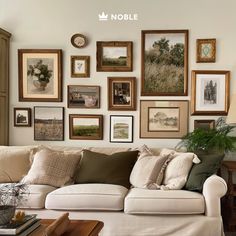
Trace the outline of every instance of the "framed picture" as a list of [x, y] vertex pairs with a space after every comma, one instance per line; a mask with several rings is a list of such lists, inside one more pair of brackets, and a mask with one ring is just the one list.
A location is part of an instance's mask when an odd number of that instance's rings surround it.
[[70, 114], [69, 117], [69, 131], [70, 139], [87, 140], [102, 140], [103, 138], [103, 116], [101, 115], [84, 115]]
[[191, 110], [191, 115], [227, 115], [228, 111], [229, 105], [230, 73], [229, 71], [209, 71], [194, 70], [192, 73], [192, 87]]
[[134, 77], [108, 77], [108, 110], [136, 110], [136, 78]]
[[194, 120], [194, 129], [200, 129], [198, 128], [202, 129], [207, 130], [216, 128], [215, 127], [215, 120]]
[[14, 108], [14, 126], [17, 127], [31, 127], [31, 108]]
[[211, 62], [215, 62], [216, 58], [216, 39], [197, 39], [197, 62], [206, 62], [204, 63]]
[[141, 96], [188, 96], [188, 30], [142, 30], [142, 36], [141, 79]]
[[188, 101], [176, 100], [165, 100], [167, 101], [161, 100], [140, 100], [140, 138], [148, 138], [152, 139], [157, 138], [180, 138], [187, 134], [188, 130]]
[[102, 41], [98, 41], [97, 44], [97, 71], [108, 71], [110, 72], [115, 71], [113, 72], [120, 71], [118, 72], [127, 71], [132, 71], [132, 49], [133, 43], [130, 41], [112, 41], [108, 42]]
[[96, 108], [100, 108], [100, 86], [80, 85], [68, 85], [68, 108], [91, 108], [89, 109]]
[[41, 141], [63, 141], [64, 139], [64, 108], [62, 107], [51, 107], [37, 106], [35, 107], [34, 108], [34, 140]]
[[133, 116], [117, 115], [111, 115], [110, 118], [110, 142], [119, 143], [132, 143], [133, 141]]
[[71, 77], [74, 78], [78, 78], [89, 77], [90, 75], [90, 57], [88, 56], [71, 56]]
[[19, 101], [36, 102], [62, 102], [62, 50], [52, 49], [18, 49], [19, 89]]

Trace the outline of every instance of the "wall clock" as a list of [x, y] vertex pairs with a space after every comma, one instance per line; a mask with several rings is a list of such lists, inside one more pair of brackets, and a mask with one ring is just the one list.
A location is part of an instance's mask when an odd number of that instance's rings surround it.
[[86, 46], [87, 44], [87, 39], [84, 35], [80, 34], [74, 34], [71, 38], [71, 42], [74, 47], [78, 48], [82, 48]]

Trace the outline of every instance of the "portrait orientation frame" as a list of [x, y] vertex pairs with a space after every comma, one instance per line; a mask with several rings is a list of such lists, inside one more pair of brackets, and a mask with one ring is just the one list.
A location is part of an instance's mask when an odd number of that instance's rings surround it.
[[62, 102], [62, 49], [18, 49], [18, 62], [19, 84], [19, 101], [26, 102]]
[[[97, 60], [97, 71], [100, 72], [123, 72], [132, 71], [133, 69], [133, 42], [131, 41], [97, 41], [97, 54], [96, 52]], [[105, 55], [105, 48], [106, 48], [109, 55]], [[115, 57], [114, 53], [118, 53], [117, 58]], [[112, 50], [115, 52], [108, 52], [110, 47], [110, 51]], [[119, 50], [117, 49], [122, 49], [120, 48], [125, 48], [125, 50]], [[124, 56], [123, 53], [127, 53]]]
[[188, 101], [184, 100], [140, 100], [140, 138], [153, 139], [177, 138], [181, 138], [188, 133], [188, 117], [189, 113], [188, 106]]
[[[134, 117], [131, 115], [110, 115], [110, 142], [113, 143], [132, 143], [133, 141], [133, 123]], [[117, 126], [117, 127], [114, 126], [118, 125]]]
[[[69, 117], [69, 138], [73, 140], [102, 140], [103, 138], [103, 115], [79, 114], [70, 114]], [[81, 121], [80, 122], [84, 124], [81, 126], [85, 126], [84, 127], [79, 127], [77, 130], [78, 133], [79, 131], [81, 135], [77, 135], [75, 134], [74, 125], [75, 122], [73, 121], [76, 119], [81, 119]], [[97, 120], [97, 123], [98, 129], [96, 133], [95, 131], [95, 135], [93, 135], [94, 131], [93, 131], [95, 124], [94, 126], [94, 122], [91, 121], [96, 119]], [[85, 120], [88, 120], [88, 125], [87, 124], [85, 125]], [[91, 123], [89, 125], [89, 118]], [[91, 126], [92, 127], [86, 127], [87, 126]], [[86, 134], [87, 131], [87, 136]]]
[[196, 44], [196, 62], [199, 63], [211, 63], [216, 61], [216, 39], [214, 38], [212, 39], [197, 39]]
[[218, 70], [192, 70], [192, 82], [191, 105], [191, 115], [227, 115], [229, 107], [230, 95], [229, 97], [230, 85], [230, 71]]
[[[74, 78], [83, 78], [90, 77], [90, 56], [73, 56], [75, 55], [71, 56], [71, 77]], [[81, 60], [82, 61], [84, 62], [82, 64]], [[77, 63], [79, 63], [80, 61], [80, 64]], [[78, 68], [79, 67], [81, 68]]]
[[[32, 119], [31, 114], [32, 113], [31, 108], [27, 108], [15, 107], [14, 110], [14, 127], [31, 127], [32, 123]], [[17, 113], [19, 112], [22, 111], [26, 113], [26, 116], [21, 115], [23, 114]], [[19, 114], [21, 117], [16, 118]], [[19, 118], [19, 122], [18, 120]]]
[[141, 34], [141, 96], [188, 96], [188, 30], [143, 30]]

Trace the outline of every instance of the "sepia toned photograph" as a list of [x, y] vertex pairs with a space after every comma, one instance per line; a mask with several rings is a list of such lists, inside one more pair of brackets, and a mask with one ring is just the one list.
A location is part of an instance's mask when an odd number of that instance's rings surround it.
[[30, 127], [31, 125], [31, 108], [14, 108], [14, 126], [17, 127]]
[[217, 102], [217, 80], [209, 79], [210, 80], [205, 80], [204, 83], [204, 104], [216, 104]]
[[134, 77], [108, 77], [108, 109], [111, 110], [135, 110], [136, 108], [136, 78]]
[[133, 116], [127, 116], [111, 115], [110, 118], [110, 142], [126, 143], [133, 142]]
[[214, 62], [216, 61], [216, 39], [197, 39], [197, 62], [205, 63]]
[[104, 42], [101, 41], [97, 42], [97, 71], [132, 71], [132, 42], [128, 41], [118, 41]]
[[187, 95], [188, 69], [188, 30], [143, 30], [142, 33], [142, 77], [141, 92], [142, 96], [183, 96]]
[[98, 140], [103, 138], [103, 116], [101, 115], [84, 115], [70, 114], [69, 117], [70, 135], [70, 139], [92, 140]]
[[48, 102], [60, 102], [62, 99], [62, 90], [61, 92], [62, 84], [62, 51], [54, 49], [19, 49], [18, 52], [19, 61], [18, 59], [19, 67], [19, 100], [22, 101]]
[[34, 107], [34, 140], [41, 141], [63, 141], [64, 139], [64, 108], [62, 107]]
[[88, 56], [71, 56], [71, 77], [74, 78], [80, 78], [89, 77], [90, 75], [90, 57]]
[[148, 127], [149, 131], [178, 131], [179, 129], [179, 108], [174, 108], [156, 107], [154, 108], [149, 108], [148, 112], [149, 114], [149, 122]]
[[68, 108], [89, 108], [91, 109], [100, 107], [100, 86], [80, 85], [69, 85], [68, 88]]

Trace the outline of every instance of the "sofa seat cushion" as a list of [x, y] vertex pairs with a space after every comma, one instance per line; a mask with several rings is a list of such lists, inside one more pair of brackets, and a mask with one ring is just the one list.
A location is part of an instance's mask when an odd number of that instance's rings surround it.
[[203, 196], [199, 193], [183, 190], [170, 190], [166, 191], [164, 190], [150, 190], [146, 189], [132, 188], [125, 198], [125, 204], [124, 209], [125, 213], [132, 214], [200, 214], [204, 213], [205, 205]]
[[48, 209], [54, 209], [77, 210], [97, 210], [116, 211], [123, 210], [124, 204], [124, 199], [128, 191], [128, 189], [122, 186], [117, 185], [105, 184], [76, 184], [74, 185], [66, 186], [58, 189], [52, 192], [47, 196], [45, 206]]
[[47, 185], [29, 185], [29, 194], [26, 194], [25, 199], [19, 206], [19, 208], [29, 208], [38, 209], [45, 208], [45, 201], [47, 194], [55, 190], [57, 188]]

